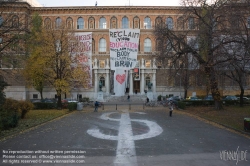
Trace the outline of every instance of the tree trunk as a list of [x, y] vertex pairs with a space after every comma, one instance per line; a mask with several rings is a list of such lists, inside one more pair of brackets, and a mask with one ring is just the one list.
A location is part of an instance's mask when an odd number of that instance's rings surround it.
[[41, 98], [42, 101], [43, 99], [43, 91], [39, 91]]
[[62, 104], [61, 97], [61, 93], [58, 93], [57, 91], [57, 109], [62, 109]]
[[206, 73], [208, 74], [209, 78], [211, 91], [214, 101], [215, 105], [215, 109], [217, 110], [221, 110], [223, 108], [222, 105], [221, 99], [221, 95], [218, 89], [218, 84], [215, 76], [215, 72], [213, 68], [214, 67], [206, 67]]
[[187, 97], [187, 89], [185, 89], [184, 94], [184, 99], [188, 98]]
[[243, 102], [244, 89], [241, 85], [240, 88], [241, 89], [240, 96], [240, 107], [243, 107], [244, 101]]

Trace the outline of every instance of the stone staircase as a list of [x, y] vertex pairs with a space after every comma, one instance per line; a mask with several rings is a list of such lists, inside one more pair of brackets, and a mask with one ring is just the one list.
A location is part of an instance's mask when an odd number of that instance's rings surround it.
[[[106, 101], [104, 102], [127, 102], [127, 100], [128, 94], [125, 94], [125, 96], [117, 96], [113, 95], [109, 96], [106, 96], [104, 100]], [[147, 97], [146, 95], [134, 94], [135, 95], [130, 95], [130, 102], [138, 102], [142, 103], [140, 102], [145, 102]]]

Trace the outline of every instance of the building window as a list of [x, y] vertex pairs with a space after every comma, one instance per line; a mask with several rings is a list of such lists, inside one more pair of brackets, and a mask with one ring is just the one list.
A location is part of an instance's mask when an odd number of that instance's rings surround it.
[[56, 22], [55, 26], [56, 24], [55, 28], [57, 29], [61, 27], [62, 23], [62, 21], [60, 17], [59, 17], [57, 19], [56, 17]]
[[177, 21], [177, 28], [180, 30], [184, 30], [184, 21], [183, 17], [179, 17]]
[[93, 17], [89, 18], [89, 29], [95, 29], [95, 21]]
[[128, 29], [129, 27], [129, 22], [127, 17], [123, 17], [122, 20], [122, 28], [124, 29]]
[[4, 81], [4, 78], [1, 74], [0, 77], [0, 81]]
[[106, 40], [103, 38], [102, 37], [99, 41], [99, 52], [106, 52]]
[[1, 27], [4, 21], [2, 17], [0, 15], [0, 25]]
[[161, 51], [162, 45], [161, 46], [162, 42], [161, 39], [157, 39], [156, 42], [156, 51]]
[[73, 29], [73, 19], [69, 17], [68, 19], [67, 17], [66, 24], [67, 28], [69, 29]]
[[77, 24], [77, 29], [84, 29], [84, 20], [81, 16], [79, 19], [78, 17]]
[[166, 47], [167, 51], [173, 51], [170, 40], [167, 40], [166, 46], [167, 45]]
[[151, 46], [151, 40], [148, 38], [144, 40], [144, 52], [151, 52], [152, 47]]
[[250, 15], [247, 20], [247, 27], [250, 28]]
[[100, 17], [99, 29], [106, 29], [106, 20], [103, 16], [101, 19]]
[[33, 99], [38, 99], [38, 94], [33, 94]]
[[105, 60], [99, 60], [99, 68], [103, 68], [101, 69], [105, 68]]
[[100, 81], [102, 84], [102, 86], [105, 86], [105, 79], [106, 78], [102, 77], [101, 76]]
[[157, 17], [155, 21], [155, 23], [156, 27], [160, 26], [162, 23], [162, 18], [161, 17]]
[[95, 53], [95, 41], [92, 37], [92, 53]]
[[111, 29], [116, 29], [117, 27], [117, 19], [114, 17], [112, 17], [111, 20], [110, 24], [112, 25], [110, 25]]
[[50, 29], [51, 27], [51, 20], [48, 18], [47, 17], [44, 21], [44, 25], [45, 29]]
[[140, 21], [138, 17], [135, 17], [133, 21], [133, 28], [136, 29], [140, 29]]
[[146, 68], [150, 68], [151, 66], [151, 60], [145, 60], [145, 66]]
[[151, 19], [148, 17], [147, 16], [144, 20], [144, 29], [151, 29]]
[[173, 25], [173, 19], [170, 17], [168, 17], [166, 21], [168, 29], [172, 30], [173, 28], [174, 23]]
[[195, 24], [193, 16], [192, 18], [191, 16], [188, 20], [188, 29], [191, 30], [195, 29]]
[[19, 20], [18, 15], [17, 17], [16, 15], [12, 17], [12, 27], [15, 28], [19, 27]]

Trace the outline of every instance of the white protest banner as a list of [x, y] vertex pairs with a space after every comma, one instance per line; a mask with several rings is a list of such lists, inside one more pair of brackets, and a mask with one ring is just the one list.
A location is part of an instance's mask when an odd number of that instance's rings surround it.
[[118, 69], [118, 67], [115, 71], [114, 76], [114, 91], [116, 96], [124, 96], [125, 94], [125, 88], [126, 78], [126, 74], [124, 69]]
[[74, 51], [74, 55], [77, 57], [78, 63], [82, 64], [84, 66], [84, 70], [88, 72], [89, 74], [88, 87], [91, 88], [92, 86], [92, 32], [78, 32], [80, 33], [75, 33], [75, 35], [77, 42], [78, 45]]
[[109, 30], [110, 36], [110, 62], [111, 70], [115, 70], [117, 68], [122, 68], [126, 70], [128, 70], [134, 68], [136, 64], [137, 60], [138, 48], [139, 44], [140, 30], [138, 29], [111, 29]]

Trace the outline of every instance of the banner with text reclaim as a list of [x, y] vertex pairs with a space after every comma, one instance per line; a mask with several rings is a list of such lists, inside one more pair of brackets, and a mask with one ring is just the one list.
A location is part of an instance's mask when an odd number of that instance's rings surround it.
[[89, 73], [88, 88], [91, 88], [92, 86], [92, 32], [78, 32], [80, 33], [75, 33], [75, 36], [78, 41], [78, 46], [76, 51], [75, 54], [78, 58], [78, 62], [83, 65], [85, 69], [83, 69]]
[[109, 30], [110, 36], [110, 62], [111, 70], [115, 70], [118, 68], [123, 68], [124, 70], [128, 70], [134, 68], [136, 64], [137, 60], [138, 47], [139, 43], [140, 31], [139, 29], [111, 29]]

